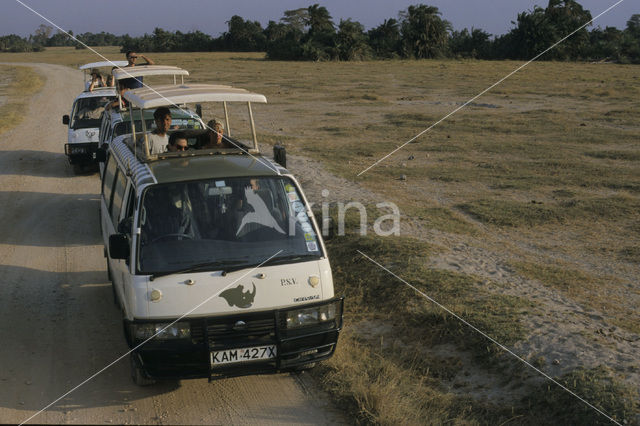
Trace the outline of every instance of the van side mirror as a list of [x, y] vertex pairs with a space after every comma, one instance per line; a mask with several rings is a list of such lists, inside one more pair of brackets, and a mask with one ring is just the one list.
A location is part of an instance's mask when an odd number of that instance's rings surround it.
[[273, 154], [275, 162], [279, 164], [283, 167], [286, 168], [286, 148], [282, 145], [279, 144], [281, 143], [277, 143], [277, 144], [273, 146]]
[[117, 229], [118, 233], [123, 234], [131, 235], [133, 222], [133, 217], [131, 216], [120, 221], [120, 222]]
[[123, 234], [114, 234], [109, 236], [109, 254], [112, 259], [117, 259], [128, 260], [130, 255], [129, 239], [127, 235]]
[[62, 123], [65, 125], [69, 125], [70, 120], [69, 115], [63, 115], [62, 119]]
[[202, 105], [200, 104], [196, 104], [195, 107], [196, 113], [201, 119], [202, 117]]
[[96, 150], [95, 155], [96, 161], [104, 163], [106, 160], [106, 148], [102, 147], [101, 147]]

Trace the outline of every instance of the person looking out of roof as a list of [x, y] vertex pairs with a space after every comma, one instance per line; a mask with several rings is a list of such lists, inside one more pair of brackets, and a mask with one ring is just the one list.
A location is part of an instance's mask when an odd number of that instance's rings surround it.
[[107, 86], [110, 87], [115, 87], [115, 79], [113, 75], [113, 71], [119, 67], [115, 66], [111, 68], [111, 74], [108, 76], [107, 81]]
[[91, 81], [89, 85], [88, 90], [89, 92], [93, 91], [94, 88], [101, 87], [105, 87], [107, 86], [106, 82], [104, 78], [97, 69], [92, 69], [91, 74]]
[[167, 132], [170, 128], [172, 119], [170, 110], [166, 107], [158, 107], [154, 113], [154, 119], [156, 127], [148, 137], [148, 142], [149, 154], [152, 155], [157, 154], [163, 151], [164, 147], [168, 145], [169, 139]]
[[167, 146], [167, 152], [179, 152], [188, 150], [188, 142], [186, 137], [183, 132], [174, 132], [169, 138], [169, 142]]
[[224, 128], [223, 123], [215, 119], [211, 119], [207, 124], [208, 131], [207, 133], [209, 140], [200, 148], [205, 149], [226, 148], [231, 147], [229, 143], [223, 139]]
[[[143, 87], [143, 77], [134, 77], [121, 80], [130, 89], [134, 89], [138, 88]], [[129, 64], [123, 68], [132, 67], [137, 66], [137, 61], [138, 55], [135, 51], [126, 51], [126, 58]], [[144, 65], [154, 65], [155, 62], [143, 55], [139, 56], [146, 61]]]
[[[129, 89], [124, 83], [123, 85], [123, 81], [119, 81], [119, 91], [120, 99], [124, 108], [128, 108], [128, 102], [124, 97], [124, 93]], [[119, 108], [120, 106], [119, 102], [121, 102], [117, 99], [112, 102], [106, 105], [106, 109]]]

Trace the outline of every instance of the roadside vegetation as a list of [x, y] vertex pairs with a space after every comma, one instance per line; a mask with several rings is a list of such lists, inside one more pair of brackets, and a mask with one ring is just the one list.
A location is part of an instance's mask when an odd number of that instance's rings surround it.
[[[640, 180], [637, 110], [640, 93], [636, 66], [550, 62], [532, 64], [362, 175], [357, 174], [517, 67], [521, 62], [457, 60], [342, 62], [265, 61], [264, 53], [207, 52], [198, 54], [154, 53], [156, 63], [181, 65], [192, 73], [187, 81], [231, 84], [266, 94], [270, 104], [253, 109], [265, 152], [277, 141], [284, 143], [289, 154], [308, 156], [322, 163], [327, 170], [375, 193], [383, 201], [393, 201], [414, 227], [399, 237], [359, 236], [356, 217], [348, 216], [347, 234], [328, 243], [338, 294], [346, 294], [345, 328], [335, 357], [312, 372], [348, 411], [363, 423], [550, 424], [606, 424], [603, 417], [514, 360], [441, 309], [358, 254], [358, 249], [510, 348], [529, 341], [531, 319], [544, 317], [546, 300], [513, 293], [512, 276], [569, 299], [579, 308], [602, 319], [603, 331], [632, 339], [638, 336], [640, 294], [636, 278], [640, 275]], [[606, 368], [593, 364], [562, 371], [554, 377], [617, 420], [637, 421], [637, 383], [628, 378], [639, 370], [612, 363]], [[428, 261], [452, 253], [460, 245], [493, 253], [512, 275], [493, 279], [490, 274], [434, 268]], [[38, 61], [74, 66], [97, 59], [91, 52], [58, 46], [36, 54], [0, 54], [0, 61]], [[614, 341], [585, 328], [580, 338], [617, 347], [627, 340]], [[554, 362], [548, 353], [527, 359], [546, 372]], [[98, 49], [110, 59], [122, 59], [118, 46]]]
[[[443, 249], [410, 237], [382, 237], [360, 235], [360, 217], [353, 212], [346, 219], [348, 232], [343, 236], [337, 236], [328, 243], [337, 293], [345, 295], [345, 329], [335, 356], [315, 369], [313, 374], [348, 412], [364, 424], [501, 424], [509, 422], [526, 425], [549, 424], [609, 424], [608, 420], [549, 381], [532, 379], [536, 374], [488, 340], [437, 305], [434, 300], [509, 348], [527, 335], [521, 321], [527, 315], [537, 315], [537, 306], [524, 298], [502, 295], [500, 290], [503, 285], [471, 276], [436, 270], [426, 267], [426, 259]], [[618, 421], [633, 418], [638, 409], [636, 389], [620, 380], [611, 369], [600, 366], [592, 369], [580, 368], [557, 378], [562, 384]], [[423, 296], [357, 252], [362, 252], [395, 273], [429, 298]], [[516, 396], [501, 399], [489, 389], [495, 386], [514, 389]], [[466, 385], [467, 380], [487, 381], [477, 389]], [[512, 382], [529, 380], [525, 392]], [[531, 360], [543, 366], [544, 360]]]
[[[471, 29], [455, 30], [436, 7], [423, 4], [412, 5], [385, 20], [377, 26], [368, 30], [354, 17], [334, 22], [328, 9], [318, 4], [292, 10], [285, 10], [280, 21], [269, 21], [265, 29], [259, 21], [246, 20], [236, 14], [227, 20], [228, 30], [216, 37], [198, 30], [185, 33], [155, 28], [153, 33], [138, 37], [105, 33], [86, 33], [75, 35], [82, 45], [62, 32], [54, 33], [53, 28], [42, 24], [27, 39], [14, 34], [0, 37], [0, 51], [18, 52], [41, 51], [48, 47], [67, 46], [83, 49], [84, 45], [95, 46], [119, 45], [123, 51], [131, 50], [149, 52], [219, 51], [266, 52], [268, 59], [280, 60], [345, 61], [379, 59], [417, 58], [530, 59], [592, 20], [592, 13], [575, 0], [549, 0], [546, 7], [534, 6], [532, 10], [522, 11], [512, 18], [513, 28], [504, 35], [491, 35], [475, 24]], [[612, 61], [622, 63], [640, 63], [640, 14], [633, 14], [628, 20], [625, 29], [610, 27], [582, 28], [559, 46], [543, 56], [542, 60]]]
[[0, 134], [18, 125], [22, 120], [24, 116], [30, 100], [30, 95], [38, 92], [41, 88], [43, 84], [42, 78], [32, 68], [21, 66], [12, 66], [0, 65], [0, 75], [2, 75], [0, 82]]

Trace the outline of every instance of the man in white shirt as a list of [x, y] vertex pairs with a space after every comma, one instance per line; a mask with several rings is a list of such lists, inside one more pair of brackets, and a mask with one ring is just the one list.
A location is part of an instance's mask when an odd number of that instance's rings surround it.
[[152, 131], [148, 138], [149, 148], [149, 154], [152, 155], [158, 154], [164, 152], [165, 147], [168, 145], [169, 139], [167, 132], [170, 128], [172, 119], [170, 110], [166, 107], [158, 107], [154, 113], [154, 118], [156, 126], [156, 130]]

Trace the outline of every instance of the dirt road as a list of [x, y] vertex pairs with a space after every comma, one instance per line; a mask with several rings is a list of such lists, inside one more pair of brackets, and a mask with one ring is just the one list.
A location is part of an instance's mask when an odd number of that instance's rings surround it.
[[[48, 78], [44, 87], [32, 100], [28, 118], [20, 126], [0, 136], [0, 343], [0, 423], [22, 422], [127, 351], [122, 331], [120, 314], [112, 302], [99, 231], [99, 181], [97, 174], [74, 177], [63, 153], [66, 131], [61, 119], [82, 87], [82, 74], [65, 67], [40, 64], [29, 64]], [[38, 423], [191, 424], [219, 424], [344, 423], [343, 419], [307, 377], [286, 374], [232, 379], [209, 383], [203, 379], [161, 384], [151, 388], [139, 388], [131, 382], [126, 358], [31, 420]]]

